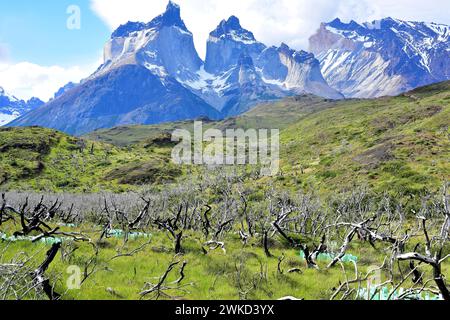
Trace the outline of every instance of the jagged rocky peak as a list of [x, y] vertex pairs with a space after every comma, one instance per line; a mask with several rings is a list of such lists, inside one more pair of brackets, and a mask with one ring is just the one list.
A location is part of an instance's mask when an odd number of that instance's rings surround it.
[[348, 39], [354, 42], [365, 43], [367, 44], [372, 41], [383, 42], [388, 42], [406, 43], [417, 42], [419, 46], [424, 40], [427, 42], [445, 42], [449, 40], [450, 31], [449, 26], [440, 24], [399, 20], [389, 17], [371, 22], [359, 23], [353, 20], [347, 23], [343, 22], [338, 18], [328, 23], [322, 23], [320, 28], [315, 35], [310, 38], [310, 42], [319, 42], [324, 39], [319, 36], [327, 33], [336, 35], [335, 40], [342, 38]]
[[[321, 23], [320, 27], [316, 33], [309, 38], [309, 51], [318, 57], [322, 52], [331, 49], [355, 50], [359, 45], [350, 37], [344, 36], [352, 33], [352, 31], [358, 30], [360, 33], [365, 27], [352, 20], [349, 24], [342, 22], [338, 17], [329, 23]], [[336, 31], [340, 29], [340, 33]]]
[[435, 82], [447, 80], [450, 72], [450, 29], [448, 25], [422, 22], [405, 21], [389, 17], [371, 22], [359, 23], [352, 21], [347, 23], [337, 19], [327, 23], [323, 23], [318, 31], [310, 39], [310, 51], [316, 55], [321, 63], [321, 70], [329, 84], [349, 97], [364, 98], [369, 98], [387, 95], [395, 95], [408, 90]]
[[210, 33], [210, 40], [227, 39], [240, 42], [254, 43], [256, 40], [253, 33], [245, 29], [241, 26], [240, 21], [236, 16], [232, 16], [227, 20], [222, 20], [216, 29]]
[[331, 27], [334, 27], [345, 30], [354, 30], [359, 28], [363, 28], [363, 26], [357, 22], [353, 20], [350, 20], [349, 24], [342, 21], [338, 18], [337, 18], [335, 19], [329, 23], [327, 25]]
[[297, 62], [303, 63], [304, 62], [312, 61], [315, 59], [314, 54], [307, 52], [303, 50], [298, 51], [290, 48], [287, 44], [283, 43], [282, 43], [278, 50], [279, 53], [292, 58]]
[[[267, 60], [271, 63], [259, 65], [265, 77], [269, 80], [274, 80], [279, 85], [298, 94], [309, 93], [333, 99], [340, 99], [344, 97], [337, 91], [329, 87], [321, 74], [319, 61], [312, 54], [302, 50], [298, 51], [291, 48], [286, 44], [282, 43], [279, 48], [272, 49], [278, 53], [278, 62], [274, 64], [274, 60]], [[273, 69], [273, 65], [277, 65], [277, 69]]]
[[242, 53], [245, 53], [255, 61], [263, 50], [266, 48], [265, 45], [257, 41], [254, 35], [251, 31], [247, 30], [242, 27], [239, 19], [232, 15], [229, 19], [221, 21], [217, 28], [210, 33], [207, 45], [207, 52], [205, 62], [205, 71], [215, 74], [220, 74], [236, 66]]
[[195, 48], [192, 34], [187, 28], [181, 17], [181, 11], [179, 6], [170, 0], [165, 12], [155, 18], [148, 23], [130, 23], [120, 27], [114, 33], [112, 38], [105, 44], [104, 51], [104, 65], [96, 72], [94, 76], [100, 76], [113, 69], [130, 64], [140, 65], [148, 69], [153, 73], [161, 77], [170, 76], [184, 81], [192, 78], [192, 74], [198, 71], [203, 64]]
[[173, 2], [174, 1], [169, 1], [165, 12], [152, 20], [148, 23], [140, 22], [132, 22], [130, 21], [125, 24], [118, 27], [112, 34], [111, 38], [118, 38], [129, 37], [132, 33], [154, 28], [160, 28], [165, 27], [176, 26], [186, 31], [188, 31], [186, 26], [184, 22], [181, 18], [181, 11], [180, 6]]
[[175, 26], [187, 31], [187, 27], [181, 17], [181, 10], [179, 5], [172, 1], [169, 1], [165, 12], [159, 16], [155, 18], [148, 24], [148, 28], [152, 28], [165, 27]]
[[237, 16], [232, 15], [226, 20], [227, 19], [222, 20], [217, 30], [221, 30], [224, 32], [222, 33], [227, 33], [231, 30], [241, 30], [242, 28], [239, 18], [235, 17]]

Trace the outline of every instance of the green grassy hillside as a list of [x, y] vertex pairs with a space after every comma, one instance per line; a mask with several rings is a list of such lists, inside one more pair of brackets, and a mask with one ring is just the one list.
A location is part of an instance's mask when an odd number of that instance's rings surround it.
[[[222, 129], [234, 128], [275, 129], [283, 129], [290, 125], [295, 123], [312, 113], [335, 107], [337, 102], [309, 95], [287, 98], [278, 102], [263, 104], [252, 110], [238, 117], [232, 118], [217, 122], [203, 120], [205, 130], [212, 127]], [[155, 137], [163, 133], [171, 133], [176, 129], [182, 129], [193, 130], [193, 121], [185, 121], [183, 122], [169, 123], [157, 125], [124, 126], [115, 128], [98, 130], [84, 136], [86, 139], [105, 142], [120, 146], [125, 146], [138, 143]]]
[[[330, 101], [311, 96], [289, 98], [279, 102], [264, 104], [239, 117], [217, 122], [208, 122], [205, 127], [230, 128], [281, 128], [281, 161], [283, 177], [279, 178], [284, 185], [299, 188], [321, 189], [328, 192], [340, 188], [351, 187], [356, 184], [365, 184], [379, 191], [390, 190], [395, 192], [418, 193], [427, 188], [435, 189], [450, 177], [450, 142], [449, 137], [450, 109], [450, 82], [445, 82], [418, 89], [400, 96], [368, 100], [359, 99], [340, 101]], [[97, 131], [87, 136], [91, 139], [108, 142], [121, 146], [139, 143], [164, 132], [169, 133], [176, 128], [192, 129], [192, 121], [154, 126], [133, 126]]]
[[146, 145], [124, 149], [100, 142], [94, 142], [69, 136], [53, 130], [34, 127], [29, 128], [6, 128], [0, 129], [0, 189], [7, 189], [59, 191], [67, 190], [80, 191], [99, 191], [105, 189], [119, 191], [128, 189], [133, 185], [157, 182], [170, 181], [180, 174], [180, 170], [169, 163], [169, 150], [150, 143]]
[[297, 176], [297, 182], [305, 185], [314, 184], [329, 190], [357, 184], [367, 184], [379, 191], [388, 190], [411, 193], [417, 193], [427, 187], [434, 189], [450, 178], [450, 133], [449, 129], [450, 119], [450, 82], [419, 89], [398, 97], [372, 100], [356, 100], [339, 102], [334, 109], [317, 112], [291, 126], [282, 132], [281, 138], [282, 150], [282, 166], [286, 176]]
[[[377, 191], [407, 192], [417, 194], [426, 189], [438, 189], [450, 176], [450, 130], [450, 81], [415, 90], [397, 97], [389, 97], [371, 100], [356, 100], [332, 101], [310, 96], [291, 98], [275, 103], [264, 104], [241, 116], [218, 122], [206, 122], [204, 128], [281, 128], [281, 174], [275, 182], [293, 189], [310, 189], [328, 192], [356, 185], [367, 185]], [[0, 130], [0, 185], [4, 189], [73, 190], [77, 191], [126, 190], [142, 184], [172, 181], [178, 177], [184, 177], [182, 168], [172, 165], [170, 159], [171, 148], [170, 133], [177, 128], [193, 129], [192, 121], [151, 126], [129, 126], [97, 131], [82, 138], [71, 137], [51, 130], [39, 128], [9, 128]], [[267, 177], [260, 181], [266, 183]]]

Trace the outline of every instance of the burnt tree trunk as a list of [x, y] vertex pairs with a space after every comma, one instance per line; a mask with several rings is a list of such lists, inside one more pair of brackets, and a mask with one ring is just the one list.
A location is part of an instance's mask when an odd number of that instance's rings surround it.
[[181, 232], [180, 232], [176, 235], [175, 242], [175, 253], [178, 254], [182, 253], [183, 251], [181, 243], [183, 234], [182, 230]]
[[263, 242], [264, 250], [266, 257], [270, 258], [271, 256], [272, 258], [272, 255], [269, 250], [268, 243], [269, 242], [268, 239], [268, 232], [269, 231], [265, 230], [263, 236]]

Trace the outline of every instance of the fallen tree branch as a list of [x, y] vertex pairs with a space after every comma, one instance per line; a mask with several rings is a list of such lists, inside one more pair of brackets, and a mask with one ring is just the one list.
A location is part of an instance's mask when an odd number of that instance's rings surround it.
[[47, 256], [43, 263], [34, 271], [33, 276], [34, 281], [37, 286], [41, 287], [43, 291], [47, 296], [51, 300], [60, 300], [61, 295], [54, 291], [54, 288], [50, 284], [49, 278], [46, 278], [44, 274], [54, 259], [59, 250], [61, 246], [60, 242], [52, 245], [51, 249], [47, 252], [46, 256]]

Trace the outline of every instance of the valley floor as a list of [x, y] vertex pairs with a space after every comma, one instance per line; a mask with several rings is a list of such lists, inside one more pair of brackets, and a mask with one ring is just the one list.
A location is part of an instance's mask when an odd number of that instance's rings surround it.
[[[446, 296], [439, 291], [429, 259], [436, 259], [443, 278], [450, 273], [448, 230], [444, 231], [450, 215], [439, 197], [429, 198], [422, 208], [410, 208], [427, 213], [427, 220], [417, 219], [403, 211], [395, 200], [366, 193], [362, 190], [335, 198], [326, 205], [311, 195], [288, 195], [282, 191], [266, 191], [267, 200], [254, 201], [256, 195], [243, 190], [239, 184], [225, 190], [218, 198], [212, 189], [200, 195], [191, 184], [183, 188], [161, 193], [156, 198], [149, 194], [51, 195], [27, 194], [8, 193], [3, 200], [0, 239], [0, 298], [5, 299], [118, 299], [274, 300], [287, 296], [311, 300], [343, 299], [347, 300], [442, 299]], [[413, 253], [423, 258], [407, 258]], [[33, 277], [38, 272], [41, 280]]]

